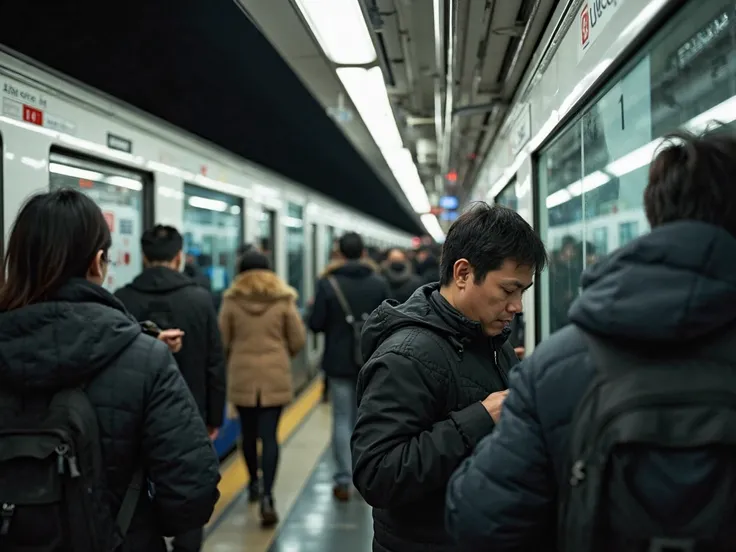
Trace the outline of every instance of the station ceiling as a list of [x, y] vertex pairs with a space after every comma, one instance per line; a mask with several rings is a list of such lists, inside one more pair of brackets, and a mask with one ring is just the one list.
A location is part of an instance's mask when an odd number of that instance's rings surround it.
[[239, 4], [231, 0], [133, 0], [112, 4], [96, 0], [14, 1], [1, 0], [0, 43], [49, 67], [84, 83], [363, 212], [415, 235], [425, 232], [383, 159], [364, 128], [356, 127], [352, 133], [342, 130]]

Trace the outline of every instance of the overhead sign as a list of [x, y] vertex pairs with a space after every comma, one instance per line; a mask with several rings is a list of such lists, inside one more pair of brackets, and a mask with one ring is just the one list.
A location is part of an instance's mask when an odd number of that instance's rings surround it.
[[579, 37], [578, 60], [579, 62], [590, 47], [602, 34], [604, 29], [624, 2], [626, 0], [587, 0], [583, 3], [578, 17]]
[[439, 200], [439, 207], [443, 209], [449, 210], [453, 210], [457, 209], [459, 203], [456, 196], [442, 196]]
[[[68, 134], [75, 134], [76, 129], [75, 125], [49, 112], [49, 98], [41, 92], [7, 78], [1, 81], [0, 89], [2, 94], [2, 115], [7, 117]], [[52, 110], [59, 109], [51, 105]]]
[[107, 135], [107, 148], [122, 151], [126, 153], [132, 153], [132, 141], [128, 139], [124, 138], [108, 132]]

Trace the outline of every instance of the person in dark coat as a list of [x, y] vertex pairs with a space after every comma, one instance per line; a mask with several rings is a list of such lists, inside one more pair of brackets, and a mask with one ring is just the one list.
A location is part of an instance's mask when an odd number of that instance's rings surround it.
[[347, 233], [339, 239], [340, 257], [326, 268], [317, 285], [316, 294], [308, 320], [308, 326], [314, 333], [325, 333], [325, 345], [321, 367], [329, 379], [333, 421], [333, 448], [336, 464], [333, 492], [336, 499], [344, 501], [349, 499], [352, 476], [350, 449], [350, 439], [356, 416], [356, 383], [360, 366], [356, 362], [354, 352], [355, 342], [353, 328], [346, 320], [346, 315], [333, 285], [338, 286], [356, 321], [369, 316], [389, 295], [387, 284], [376, 272], [377, 265], [366, 258], [362, 237], [355, 233]]
[[[174, 227], [158, 225], [143, 234], [141, 241], [146, 269], [127, 286], [118, 290], [115, 295], [138, 321], [151, 320], [164, 330], [172, 328], [180, 329], [184, 333], [182, 349], [174, 355], [180, 370], [192, 393], [212, 439], [216, 439], [219, 428], [223, 422], [226, 397], [224, 356], [217, 318], [210, 292], [197, 284], [177, 269], [181, 266], [183, 239]], [[202, 534], [201, 530], [176, 538], [175, 551], [196, 551], [201, 548]]]
[[415, 258], [416, 272], [424, 284], [438, 282], [440, 279], [440, 258], [441, 254], [436, 245], [422, 245], [417, 252]]
[[408, 260], [405, 253], [401, 249], [394, 248], [389, 251], [386, 259], [383, 264], [383, 269], [382, 273], [387, 282], [389, 287], [390, 297], [401, 303], [405, 302], [414, 292], [414, 291], [424, 283], [420, 277], [414, 272], [412, 264]]
[[[154, 492], [151, 500], [143, 489], [122, 552], [165, 552], [164, 535], [181, 534], [206, 524], [218, 498], [219, 464], [194, 400], [165, 343], [143, 333], [140, 324], [127, 313], [123, 305], [101, 286], [106, 277], [111, 236], [102, 213], [90, 198], [75, 190], [65, 189], [33, 196], [20, 211], [11, 234], [6, 255], [7, 278], [0, 290], [0, 388], [25, 394], [44, 393], [88, 383], [87, 394], [97, 414], [111, 511], [117, 513], [134, 474], [142, 466]], [[38, 520], [40, 532], [45, 520]]]
[[532, 229], [515, 211], [481, 203], [458, 218], [449, 231], [442, 251], [441, 282], [420, 287], [402, 306], [388, 301], [378, 308], [366, 323], [362, 336], [362, 350], [366, 361], [358, 379], [358, 417], [352, 439], [353, 477], [357, 490], [374, 509], [374, 552], [460, 552], [444, 527], [445, 487], [452, 473], [471, 452], [479, 440], [493, 431], [505, 398], [509, 371], [519, 361], [507, 340], [510, 322], [522, 308], [522, 295], [532, 284], [534, 272], [543, 268], [547, 259], [543, 245]]
[[[498, 428], [453, 475], [447, 490], [447, 522], [449, 530], [467, 549], [523, 552], [555, 549], [557, 500], [570, 479], [565, 469], [572, 416], [594, 374], [587, 346], [577, 327], [600, 337], [612, 339], [624, 350], [634, 346], [655, 353], [677, 346], [693, 355], [682, 360], [696, 366], [707, 352], [698, 344], [736, 325], [736, 188], [732, 182], [736, 169], [736, 138], [718, 135], [701, 138], [690, 137], [661, 151], [651, 165], [643, 202], [652, 230], [592, 266], [582, 276], [582, 291], [569, 310], [570, 324], [547, 339], [512, 374], [509, 393]], [[674, 492], [677, 482], [707, 480], [708, 472], [701, 459], [696, 466], [684, 457], [684, 464], [672, 461], [670, 467], [650, 476], [633, 472], [629, 476], [648, 483], [648, 489], [641, 488], [641, 501], [661, 520], [677, 519], [671, 512], [682, 512], [694, 495]], [[708, 485], [698, 489], [698, 496], [709, 497], [714, 489]], [[710, 477], [714, 486], [726, 483], [721, 477]], [[731, 345], [732, 364], [736, 365], [736, 343]], [[733, 542], [719, 550], [732, 549]]]

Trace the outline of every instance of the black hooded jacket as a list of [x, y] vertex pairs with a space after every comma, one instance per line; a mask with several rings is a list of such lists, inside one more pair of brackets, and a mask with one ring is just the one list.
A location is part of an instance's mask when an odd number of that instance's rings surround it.
[[[594, 373], [583, 336], [574, 326], [567, 326], [547, 339], [514, 371], [498, 428], [459, 469], [448, 486], [447, 523], [453, 535], [465, 542], [467, 549], [518, 552], [554, 549], [558, 492], [568, 482], [566, 467], [572, 416]], [[616, 341], [623, 349], [634, 344], [655, 354], [676, 347], [686, 353], [681, 361], [695, 370], [701, 362], [714, 362], [710, 349], [701, 347], [702, 342], [736, 325], [736, 239], [721, 228], [698, 222], [686, 221], [664, 225], [628, 244], [583, 273], [581, 294], [568, 313], [573, 324], [589, 332]], [[676, 494], [675, 482], [706, 481], [712, 467], [708, 461], [691, 462], [687, 457], [678, 462], [671, 458], [649, 474], [636, 474], [643, 503], [655, 505], [652, 510], [664, 520], [676, 519], [691, 498]], [[730, 356], [717, 362], [736, 366], [736, 343], [732, 344]], [[730, 484], [727, 480], [710, 477], [716, 485]], [[702, 496], [708, 496], [709, 488], [700, 488]]]
[[374, 312], [364, 327], [362, 349], [368, 359], [360, 374], [357, 387], [359, 404], [357, 422], [352, 436], [353, 474], [355, 486], [368, 503], [374, 507], [374, 551], [393, 552], [453, 552], [457, 550], [444, 527], [445, 487], [452, 473], [471, 452], [479, 441], [493, 430], [494, 422], [481, 403], [490, 393], [506, 389], [508, 373], [518, 361], [504, 334], [493, 339], [485, 335], [479, 323], [466, 319], [439, 294], [439, 283], [420, 287], [404, 305], [386, 302]]
[[411, 263], [394, 262], [387, 265], [383, 271], [383, 275], [387, 282], [389, 287], [390, 298], [394, 299], [400, 303], [407, 301], [415, 291], [425, 283], [422, 278], [415, 274]]
[[224, 355], [215, 311], [210, 293], [184, 274], [163, 266], [155, 266], [145, 270], [131, 283], [116, 291], [115, 295], [138, 321], [151, 320], [164, 329], [178, 328], [185, 332], [182, 348], [174, 357], [198, 405], [200, 413], [208, 426], [216, 428], [222, 425], [224, 415], [225, 395]]
[[0, 386], [10, 390], [49, 392], [86, 383], [88, 396], [97, 413], [112, 512], [117, 512], [134, 472], [142, 465], [146, 476], [155, 485], [155, 497], [152, 502], [143, 491], [123, 549], [127, 552], [164, 552], [165, 546], [162, 535], [180, 534], [203, 526], [209, 519], [219, 495], [217, 488], [219, 477], [218, 461], [194, 402], [167, 347], [161, 342], [142, 333], [139, 324], [128, 315], [120, 302], [102, 288], [76, 278], [60, 290], [54, 299], [0, 314]]

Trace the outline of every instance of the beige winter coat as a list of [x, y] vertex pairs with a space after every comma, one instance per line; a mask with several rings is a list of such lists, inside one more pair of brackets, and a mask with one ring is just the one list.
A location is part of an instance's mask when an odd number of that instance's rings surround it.
[[225, 292], [219, 316], [219, 323], [227, 360], [228, 380], [228, 400], [232, 405], [248, 407], [257, 406], [260, 397], [260, 406], [275, 406], [288, 404], [293, 396], [290, 358], [296, 356], [305, 345], [306, 332], [295, 302], [297, 295], [296, 291], [283, 282], [274, 272], [267, 270], [249, 270], [237, 276], [231, 287]]

